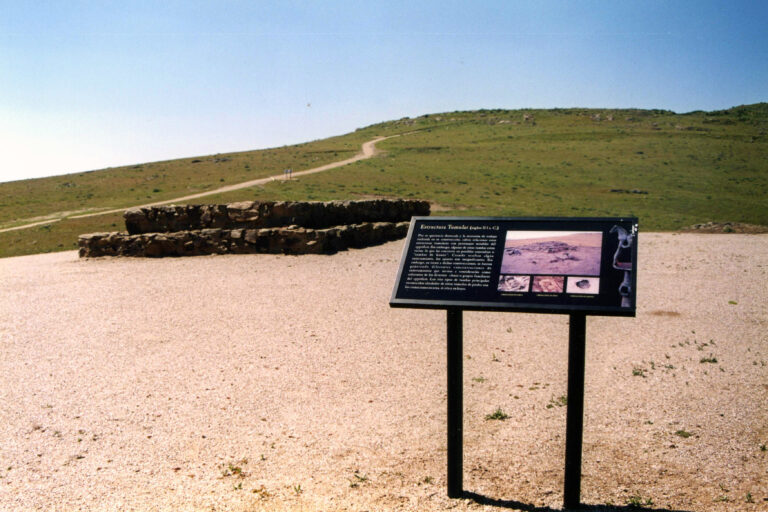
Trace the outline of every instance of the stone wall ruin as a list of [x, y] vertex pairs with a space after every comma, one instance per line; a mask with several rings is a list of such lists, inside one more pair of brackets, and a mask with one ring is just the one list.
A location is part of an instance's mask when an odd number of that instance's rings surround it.
[[429, 203], [424, 200], [374, 200], [315, 202], [241, 202], [222, 205], [177, 205], [134, 208], [127, 210], [124, 215], [127, 232], [81, 234], [78, 240], [80, 257], [120, 256], [151, 257], [265, 253], [284, 254], [332, 253], [350, 248], [362, 248], [406, 237], [411, 216], [429, 216]]

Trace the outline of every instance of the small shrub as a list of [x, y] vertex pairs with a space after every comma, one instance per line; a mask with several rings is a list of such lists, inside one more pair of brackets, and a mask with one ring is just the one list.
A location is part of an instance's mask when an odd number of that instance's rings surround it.
[[228, 463], [222, 471], [222, 476], [225, 477], [234, 476], [243, 478], [247, 475], [243, 470], [241, 465], [245, 465], [248, 463], [248, 459], [244, 458], [239, 461]]
[[494, 413], [486, 415], [485, 418], [487, 420], [498, 420], [502, 421], [508, 419], [509, 417], [507, 414], [503, 412], [501, 408], [497, 408], [497, 409]]
[[258, 495], [263, 499], [269, 498], [271, 495], [266, 488], [263, 485], [258, 488], [254, 488], [251, 492]]
[[559, 397], [555, 398], [551, 398], [549, 403], [547, 404], [546, 408], [550, 409], [554, 407], [559, 407], [566, 406], [568, 401], [567, 397], [566, 395], [562, 395]]
[[653, 501], [651, 498], [643, 499], [638, 493], [627, 498], [626, 504], [627, 502], [628, 507], [633, 508], [639, 508], [646, 505], [653, 505]]

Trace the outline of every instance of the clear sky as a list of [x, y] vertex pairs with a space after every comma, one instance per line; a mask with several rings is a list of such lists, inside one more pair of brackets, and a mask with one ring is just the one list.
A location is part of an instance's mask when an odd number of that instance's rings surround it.
[[662, 108], [682, 112], [725, 108], [768, 100], [768, 3], [761, 0], [515, 1], [376, 1], [225, 1], [76, 1], [0, 0], [0, 182], [166, 159], [279, 146], [342, 134], [376, 122], [429, 113], [484, 108], [616, 107]]

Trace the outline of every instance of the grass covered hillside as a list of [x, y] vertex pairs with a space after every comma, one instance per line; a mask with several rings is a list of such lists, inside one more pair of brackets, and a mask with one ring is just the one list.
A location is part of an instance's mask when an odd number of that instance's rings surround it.
[[360, 144], [377, 136], [401, 135], [378, 143], [379, 156], [329, 171], [204, 198], [197, 203], [213, 203], [246, 200], [318, 200], [393, 197], [426, 199], [434, 203], [433, 212], [445, 215], [516, 216], [639, 216], [642, 230], [673, 230], [708, 221], [768, 225], [768, 104], [762, 103], [720, 111], [680, 114], [658, 110], [562, 109], [540, 110], [490, 110], [436, 114], [376, 124], [342, 136], [276, 149], [199, 157], [0, 184], [0, 229], [41, 221], [49, 222], [29, 229], [0, 232], [0, 256], [73, 249], [78, 234], [95, 231], [111, 231], [123, 229], [120, 213], [75, 219], [78, 214], [166, 200], [231, 184], [279, 174], [288, 166], [297, 171], [348, 158], [359, 151]]

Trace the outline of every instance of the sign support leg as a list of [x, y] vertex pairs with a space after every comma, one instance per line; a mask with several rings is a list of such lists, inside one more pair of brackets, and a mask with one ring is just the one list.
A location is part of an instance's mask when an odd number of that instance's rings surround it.
[[580, 505], [581, 467], [582, 455], [584, 392], [586, 315], [582, 313], [571, 313], [569, 324], [569, 352], [568, 375], [567, 414], [564, 491], [564, 509], [577, 509]]
[[450, 308], [447, 312], [447, 490], [449, 498], [460, 498], [463, 493], [463, 331], [462, 309]]

